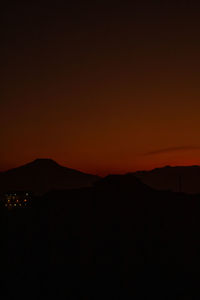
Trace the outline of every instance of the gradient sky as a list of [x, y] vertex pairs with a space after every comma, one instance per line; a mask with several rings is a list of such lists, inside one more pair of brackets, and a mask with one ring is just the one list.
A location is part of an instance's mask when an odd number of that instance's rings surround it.
[[94, 173], [103, 174], [148, 169], [165, 165], [179, 165], [200, 164], [200, 83], [200, 5], [195, 1], [141, 1], [120, 1], [111, 2], [107, 1], [68, 1], [62, 2], [56, 1], [54, 5], [49, 4], [36, 4], [36, 1], [17, 1], [4, 3], [1, 9], [2, 30], [0, 51], [1, 73], [0, 106], [0, 138], [1, 142], [0, 153], [0, 171], [31, 161], [36, 158], [51, 158], [66, 166]]

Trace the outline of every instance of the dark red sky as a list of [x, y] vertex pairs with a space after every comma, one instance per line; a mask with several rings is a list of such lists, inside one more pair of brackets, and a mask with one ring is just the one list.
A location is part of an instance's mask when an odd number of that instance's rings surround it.
[[122, 172], [140, 169], [147, 169], [168, 164], [177, 165], [200, 164], [200, 143], [199, 139], [200, 123], [200, 87], [199, 83], [200, 55], [200, 5], [195, 1], [140, 1], [132, 3], [123, 1], [112, 3], [108, 1], [72, 1], [67, 3], [56, 1], [56, 5], [44, 4], [29, 1], [12, 3], [8, 1], [2, 8], [1, 61], [0, 118], [1, 137], [0, 158], [0, 170], [4, 170], [27, 162], [39, 157], [51, 157], [61, 164], [89, 172], [103, 174], [113, 172]]

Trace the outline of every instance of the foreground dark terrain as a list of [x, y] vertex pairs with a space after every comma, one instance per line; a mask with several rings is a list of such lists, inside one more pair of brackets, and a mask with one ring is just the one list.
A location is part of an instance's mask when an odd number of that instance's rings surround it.
[[169, 192], [156, 191], [144, 185], [132, 175], [123, 176], [109, 176], [101, 180], [92, 187], [74, 190], [51, 192], [42, 197], [33, 198], [28, 208], [8, 210], [2, 206], [0, 211], [1, 215], [1, 285], [0, 295], [1, 299], [47, 299], [51, 297], [57, 299], [199, 299], [200, 295], [199, 287], [200, 279], [200, 196], [188, 195]]

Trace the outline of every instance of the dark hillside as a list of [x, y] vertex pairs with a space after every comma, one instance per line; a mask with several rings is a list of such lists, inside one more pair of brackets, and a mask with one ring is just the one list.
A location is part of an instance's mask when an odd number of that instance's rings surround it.
[[[150, 296], [157, 299], [191, 299], [197, 299], [199, 295], [200, 255], [200, 221], [199, 216], [200, 204], [198, 196], [190, 196], [168, 192], [158, 192], [147, 187], [131, 175], [124, 176], [110, 176], [102, 180], [92, 188], [87, 188], [75, 190], [52, 192], [41, 198], [34, 198], [29, 208], [8, 211], [1, 208], [2, 248], [2, 265], [1, 274], [3, 279], [4, 287], [0, 292], [5, 294], [3, 300], [17, 290], [25, 297], [29, 294], [29, 299], [38, 299], [38, 294], [42, 299], [52, 296], [58, 299], [63, 299], [63, 294], [68, 299], [135, 299], [149, 299]], [[12, 289], [10, 289], [10, 282], [12, 282]], [[191, 296], [195, 293], [197, 298]]]

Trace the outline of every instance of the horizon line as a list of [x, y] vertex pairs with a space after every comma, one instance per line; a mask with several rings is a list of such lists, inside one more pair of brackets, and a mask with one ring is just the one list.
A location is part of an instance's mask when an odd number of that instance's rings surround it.
[[[132, 171], [133, 170], [127, 170], [105, 171], [101, 171], [93, 172], [92, 170], [90, 171], [88, 170], [87, 172], [86, 170], [73, 167], [69, 167], [63, 164], [57, 163], [56, 160], [49, 158], [43, 158], [45, 161], [45, 159], [54, 161], [55, 162], [59, 165], [66, 168], [75, 170], [83, 173], [92, 175], [102, 177], [110, 175], [114, 175], [117, 174], [122, 175], [139, 172], [151, 171], [156, 169], [160, 169], [168, 167], [174, 168], [179, 167], [200, 167], [200, 164], [172, 164], [164, 164], [160, 166], [156, 166], [154, 167], [137, 169]], [[31, 161], [13, 167], [5, 168], [0, 168], [0, 173], [3, 173], [26, 165], [38, 159], [36, 158]], [[153, 153], [158, 151], [152, 151], [152, 155], [155, 154]], [[200, 151], [200, 146], [199, 149]]]

